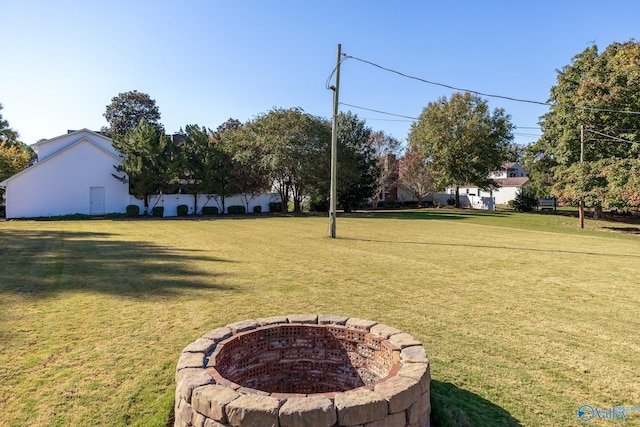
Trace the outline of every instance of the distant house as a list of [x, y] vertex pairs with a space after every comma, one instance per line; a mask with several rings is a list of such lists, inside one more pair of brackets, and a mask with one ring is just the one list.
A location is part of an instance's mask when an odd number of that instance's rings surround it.
[[50, 216], [78, 213], [93, 215], [101, 215], [114, 212], [124, 212], [130, 199], [128, 185], [114, 178], [114, 165], [121, 165], [121, 159], [117, 151], [113, 148], [111, 139], [98, 133], [83, 129], [40, 142], [32, 146], [38, 155], [38, 163], [1, 182], [0, 187], [5, 188], [6, 218], [15, 218]]
[[[483, 190], [473, 185], [459, 186], [460, 195], [467, 195], [473, 204], [473, 200], [478, 200], [482, 198], [492, 198], [495, 204], [507, 204], [510, 200], [514, 200], [519, 190], [529, 184], [528, 171], [521, 166], [518, 162], [509, 162], [504, 164], [500, 170], [494, 172], [489, 175], [499, 186], [488, 190]], [[451, 187], [447, 189], [447, 193], [451, 194], [455, 194], [455, 187]]]

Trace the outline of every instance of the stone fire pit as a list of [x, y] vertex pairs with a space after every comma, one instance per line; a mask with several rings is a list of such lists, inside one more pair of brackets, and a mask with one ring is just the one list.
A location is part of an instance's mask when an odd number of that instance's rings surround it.
[[354, 426], [377, 427], [428, 427], [430, 423], [430, 366], [425, 350], [412, 336], [392, 327], [361, 319], [327, 315], [290, 315], [237, 322], [211, 331], [187, 346], [182, 353], [176, 369], [175, 427], [195, 426], [200, 427], [331, 427]]

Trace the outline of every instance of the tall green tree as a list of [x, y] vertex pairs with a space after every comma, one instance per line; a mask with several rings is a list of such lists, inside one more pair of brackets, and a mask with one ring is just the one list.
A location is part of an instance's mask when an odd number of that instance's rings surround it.
[[[0, 112], [0, 182], [8, 178], [26, 168], [30, 165], [35, 155], [32, 149], [18, 140], [19, 134], [9, 126], [9, 122], [5, 120]], [[0, 111], [3, 110], [2, 104], [0, 104]]]
[[25, 150], [23, 150], [19, 144], [13, 144], [3, 140], [0, 144], [0, 182], [10, 177], [28, 167], [30, 162], [30, 154]]
[[218, 127], [213, 138], [216, 153], [214, 194], [221, 200], [221, 209], [225, 210], [225, 198], [235, 194], [241, 195], [244, 201], [245, 207], [248, 211], [250, 201], [259, 194], [269, 190], [269, 175], [265, 169], [265, 165], [262, 161], [262, 147], [256, 143], [256, 139], [249, 128], [236, 119], [229, 119]]
[[18, 133], [9, 126], [9, 122], [3, 118], [1, 111], [4, 108], [0, 102], [0, 143], [7, 142], [14, 145], [17, 141], [19, 136]]
[[190, 125], [186, 125], [185, 130], [181, 134], [181, 140], [175, 141], [170, 145], [171, 157], [170, 168], [174, 170], [173, 175], [177, 181], [178, 187], [182, 193], [191, 194], [194, 196], [194, 213], [198, 214], [198, 195], [207, 192], [211, 187], [215, 170], [209, 165], [214, 147], [212, 143], [212, 132], [205, 127], [201, 127], [195, 123]]
[[[640, 115], [626, 112], [640, 112], [640, 43], [630, 41], [623, 43], [612, 43], [601, 54], [595, 45], [574, 56], [571, 63], [558, 71], [557, 84], [551, 88], [550, 101], [552, 105], [548, 113], [542, 115], [540, 123], [543, 133], [540, 139], [527, 149], [525, 165], [531, 170], [530, 179], [540, 195], [550, 195], [577, 203], [581, 200], [595, 209], [597, 216], [603, 207], [617, 205], [621, 202], [608, 192], [612, 188], [606, 179], [590, 180], [588, 171], [595, 171], [604, 164], [596, 163], [604, 160], [612, 177], [615, 169], [629, 167], [621, 160], [628, 159], [638, 159], [640, 155]], [[585, 129], [583, 154], [585, 163], [594, 162], [594, 165], [576, 166], [580, 161], [581, 126]], [[577, 184], [591, 182], [588, 186]], [[593, 198], [596, 191], [600, 196]]]
[[250, 122], [246, 131], [247, 139], [257, 144], [261, 152], [261, 161], [270, 181], [281, 197], [284, 212], [288, 212], [288, 202], [293, 198], [295, 211], [301, 210], [301, 202], [304, 196], [308, 192], [313, 177], [310, 171], [315, 170], [318, 158], [324, 152], [322, 147], [329, 145], [330, 128], [325, 120], [309, 115], [299, 108], [280, 109], [276, 108]]
[[142, 118], [137, 126], [130, 130], [123, 136], [116, 135], [113, 139], [113, 146], [118, 150], [122, 157], [122, 164], [115, 168], [121, 175], [113, 174], [118, 179], [129, 184], [129, 192], [137, 197], [144, 199], [144, 213], [148, 215], [149, 207], [149, 196], [157, 194], [167, 189], [173, 177], [172, 175], [170, 141], [164, 133], [163, 129], [156, 125], [148, 123]]
[[162, 129], [162, 125], [159, 123], [160, 117], [160, 113], [155, 101], [148, 94], [134, 90], [133, 91], [123, 92], [112, 98], [111, 103], [106, 106], [106, 110], [104, 116], [109, 124], [109, 128], [103, 128], [102, 131], [112, 138], [117, 136], [124, 137], [129, 131], [138, 126], [142, 118], [149, 124]]
[[365, 122], [349, 111], [345, 113], [339, 113], [337, 120], [338, 163], [337, 176], [337, 201], [345, 212], [349, 212], [359, 207], [375, 194], [378, 188], [378, 180], [381, 174], [378, 152], [371, 139], [372, 131]]
[[456, 206], [460, 207], [459, 186], [471, 184], [487, 190], [496, 184], [489, 176], [491, 172], [498, 170], [506, 160], [513, 137], [513, 126], [508, 115], [502, 108], [490, 111], [487, 101], [477, 95], [467, 92], [453, 94], [450, 99], [443, 97], [434, 102], [428, 103], [416, 122], [411, 125], [409, 136], [409, 144], [411, 148], [422, 152], [429, 161], [435, 173], [441, 178], [437, 187], [456, 186]]

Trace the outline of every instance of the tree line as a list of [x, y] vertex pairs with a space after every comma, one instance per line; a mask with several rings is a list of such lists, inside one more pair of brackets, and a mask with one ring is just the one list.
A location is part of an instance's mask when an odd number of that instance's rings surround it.
[[525, 165], [530, 168], [530, 176], [534, 190], [539, 197], [557, 197], [561, 203], [575, 206], [581, 202], [594, 209], [594, 217], [600, 217], [603, 209], [618, 210], [632, 210], [640, 208], [640, 43], [633, 41], [622, 43], [613, 43], [600, 53], [595, 45], [574, 56], [570, 64], [557, 71], [557, 84], [551, 88], [550, 110], [539, 119], [543, 134], [539, 140], [527, 148], [525, 155]]
[[[168, 137], [159, 121], [160, 115], [154, 100], [148, 95], [132, 90], [114, 97], [105, 114], [110, 126], [101, 130], [112, 138], [114, 146], [122, 155], [122, 163], [113, 174], [116, 178], [129, 183], [131, 195], [144, 199], [147, 211], [149, 197], [164, 192], [192, 194], [196, 203], [198, 194], [208, 194], [216, 197], [224, 212], [225, 198], [238, 194], [245, 198], [246, 206], [254, 196], [273, 190], [278, 193], [282, 202], [282, 212], [288, 212], [290, 201], [294, 211], [302, 211], [304, 200], [308, 200], [312, 210], [328, 210], [331, 124], [327, 119], [306, 113], [300, 108], [275, 108], [245, 123], [230, 118], [214, 130], [197, 124], [187, 125], [175, 135]], [[354, 114], [347, 112], [338, 116], [338, 202], [344, 211], [354, 210], [375, 193], [382, 173], [378, 149], [390, 151], [399, 148], [399, 143], [380, 132], [376, 133]]]
[[[331, 124], [329, 120], [308, 114], [299, 108], [275, 108], [245, 123], [231, 118], [214, 130], [196, 125], [188, 125], [172, 138], [166, 137], [159, 121], [160, 115], [155, 101], [145, 94], [133, 90], [114, 97], [105, 114], [110, 127], [102, 130], [110, 136], [124, 159], [115, 176], [130, 183], [130, 193], [144, 199], [147, 209], [149, 196], [163, 192], [178, 192], [195, 195], [210, 194], [217, 198], [223, 209], [226, 196], [239, 194], [248, 199], [272, 189], [280, 195], [283, 211], [287, 212], [290, 201], [295, 212], [302, 210], [302, 201], [308, 199], [310, 210], [327, 211], [329, 207]], [[402, 148], [400, 141], [381, 132], [375, 132], [352, 112], [339, 113], [337, 120], [338, 163], [337, 200], [340, 207], [347, 212], [372, 201], [374, 208], [386, 187], [402, 186], [421, 204], [424, 198], [438, 189], [471, 182], [486, 189], [495, 184], [488, 176], [490, 172], [498, 170], [513, 150], [511, 117], [502, 109], [489, 110], [487, 101], [472, 93], [456, 93], [449, 99], [443, 97], [427, 105], [419, 119], [411, 128], [407, 153], [397, 158]], [[456, 190], [456, 204], [460, 203]]]
[[10, 127], [8, 121], [3, 118], [1, 111], [4, 107], [0, 103], [0, 182], [26, 168], [35, 161], [35, 152], [28, 146], [19, 140], [19, 133]]
[[[473, 185], [488, 190], [497, 186], [488, 176], [506, 161], [520, 161], [528, 169], [531, 182], [528, 192], [531, 197], [554, 197], [567, 206], [584, 203], [598, 215], [603, 209], [630, 210], [640, 208], [640, 43], [629, 41], [609, 45], [601, 54], [595, 45], [574, 56], [570, 64], [557, 71], [557, 84], [550, 89], [549, 111], [539, 118], [542, 134], [538, 141], [526, 147], [513, 143], [514, 126], [505, 110], [500, 108], [490, 110], [487, 101], [474, 93], [455, 93], [428, 103], [410, 129], [405, 147], [393, 137], [374, 131], [354, 113], [344, 112], [338, 115], [338, 204], [347, 212], [371, 200], [375, 206], [386, 186], [400, 185], [420, 203], [431, 193], [450, 187]], [[155, 102], [145, 93], [130, 91], [114, 97], [104, 113], [109, 126], [102, 129], [122, 155], [122, 165], [113, 173], [117, 179], [128, 180], [132, 194], [145, 199], [161, 192], [174, 192], [216, 195], [223, 206], [225, 197], [241, 193], [247, 200], [262, 192], [274, 190], [280, 195], [283, 211], [287, 211], [290, 203], [294, 211], [301, 211], [303, 199], [308, 201], [312, 210], [328, 211], [329, 195], [331, 122], [325, 118], [310, 115], [299, 108], [275, 108], [244, 123], [231, 118], [214, 130], [197, 124], [188, 125], [172, 138], [166, 137]], [[0, 114], [0, 179], [4, 179], [27, 166], [35, 158]]]

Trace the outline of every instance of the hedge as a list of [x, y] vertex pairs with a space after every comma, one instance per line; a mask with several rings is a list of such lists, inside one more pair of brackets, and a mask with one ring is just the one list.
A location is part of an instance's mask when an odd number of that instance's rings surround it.
[[135, 205], [128, 205], [126, 208], [126, 216], [129, 217], [135, 217], [139, 216], [140, 209], [139, 206]]
[[228, 207], [228, 214], [244, 214], [246, 211], [245, 207], [241, 205], [233, 205]]
[[205, 215], [218, 215], [219, 211], [218, 207], [212, 206], [206, 206], [202, 208], [202, 214]]
[[183, 204], [177, 206], [177, 215], [180, 216], [187, 216], [188, 214], [188, 206]]

